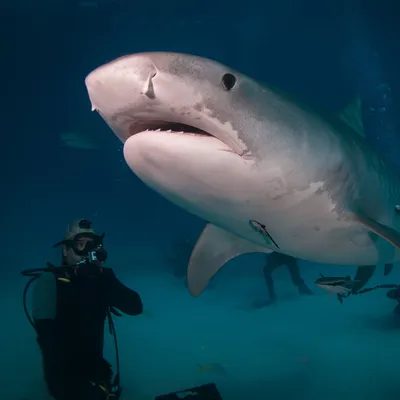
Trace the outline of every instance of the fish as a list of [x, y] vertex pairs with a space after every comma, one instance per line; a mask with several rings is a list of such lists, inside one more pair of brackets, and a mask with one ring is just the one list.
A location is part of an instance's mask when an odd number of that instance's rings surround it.
[[60, 133], [60, 138], [62, 143], [62, 147], [68, 147], [81, 149], [86, 150], [99, 150], [99, 145], [93, 139], [82, 133], [77, 131], [68, 131]]
[[198, 364], [196, 364], [200, 371], [200, 375], [201, 375], [206, 372], [210, 372], [219, 375], [225, 375], [226, 373], [226, 371], [222, 364], [218, 363], [211, 363], [209, 364], [204, 365]]
[[322, 276], [315, 281], [315, 285], [327, 291], [333, 295], [337, 295], [338, 300], [343, 304], [343, 298], [348, 297], [352, 293], [355, 286], [359, 282], [356, 280], [352, 280], [350, 276], [340, 277], [326, 277], [320, 274]]
[[165, 52], [148, 52], [127, 55], [100, 66], [87, 75], [85, 81], [92, 111], [96, 111], [123, 143], [125, 161], [137, 177], [153, 190], [181, 208], [207, 221], [190, 257], [187, 272], [188, 289], [193, 296], [199, 296], [219, 269], [231, 259], [245, 253], [259, 252], [268, 253], [275, 251], [308, 261], [340, 265], [373, 265], [400, 260], [400, 214], [396, 209], [400, 203], [400, 179], [369, 144], [364, 134], [359, 100], [353, 101], [338, 115], [334, 115], [297, 99], [270, 85], [263, 84], [219, 62], [194, 55]]

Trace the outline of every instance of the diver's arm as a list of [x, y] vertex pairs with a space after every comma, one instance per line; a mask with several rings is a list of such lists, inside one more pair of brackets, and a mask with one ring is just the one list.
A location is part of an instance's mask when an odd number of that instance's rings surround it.
[[112, 270], [110, 270], [110, 280], [111, 284], [110, 305], [116, 308], [124, 313], [128, 315], [140, 315], [143, 311], [143, 306], [141, 298], [139, 294], [135, 291], [129, 288], [119, 281]]

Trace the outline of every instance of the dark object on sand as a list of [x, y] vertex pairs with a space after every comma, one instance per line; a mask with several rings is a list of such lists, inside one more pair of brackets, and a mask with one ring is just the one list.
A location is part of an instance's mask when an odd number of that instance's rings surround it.
[[201, 386], [171, 393], [170, 394], [157, 396], [154, 400], [223, 400], [215, 384], [213, 383], [209, 383]]

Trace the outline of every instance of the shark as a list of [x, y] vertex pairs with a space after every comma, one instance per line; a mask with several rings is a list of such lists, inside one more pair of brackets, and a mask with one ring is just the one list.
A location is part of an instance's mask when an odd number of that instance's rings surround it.
[[167, 52], [148, 52], [126, 55], [100, 66], [87, 75], [85, 82], [92, 109], [98, 113], [124, 145], [124, 158], [131, 170], [149, 187], [179, 207], [207, 221], [190, 257], [187, 273], [188, 289], [193, 296], [200, 296], [209, 281], [226, 262], [239, 255], [252, 252], [270, 253], [275, 251], [308, 261], [340, 265], [374, 265], [394, 262], [400, 259], [400, 181], [395, 173], [365, 140], [359, 100], [353, 102], [339, 115], [334, 115], [304, 102], [272, 86], [261, 83], [217, 61], [193, 55]]

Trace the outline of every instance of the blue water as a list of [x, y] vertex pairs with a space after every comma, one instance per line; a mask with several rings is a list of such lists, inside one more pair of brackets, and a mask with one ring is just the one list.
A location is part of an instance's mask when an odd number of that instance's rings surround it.
[[[362, 98], [366, 136], [393, 167], [399, 169], [400, 61], [398, 54], [400, 14], [393, 1], [386, 0], [358, 9], [353, 2], [285, 1], [243, 5], [225, 1], [205, 7], [180, 0], [173, 9], [170, 2], [131, 4], [125, 1], [3, 2], [0, 11], [2, 97], [1, 102], [1, 150], [0, 243], [2, 266], [0, 273], [0, 298], [2, 306], [0, 374], [2, 400], [46, 400], [40, 356], [33, 331], [22, 312], [22, 292], [27, 279], [20, 276], [21, 269], [43, 267], [46, 261], [60, 262], [60, 255], [51, 245], [60, 240], [68, 222], [82, 216], [93, 220], [97, 230], [106, 232], [105, 243], [110, 256], [108, 262], [121, 280], [141, 293], [146, 311], [139, 317], [124, 317], [116, 321], [121, 357], [122, 399], [151, 400], [157, 395], [214, 381], [225, 400], [335, 400], [340, 399], [391, 400], [399, 397], [400, 323], [391, 312], [395, 305], [381, 290], [347, 299], [343, 305], [312, 285], [320, 272], [329, 275], [354, 275], [355, 267], [322, 266], [300, 261], [303, 276], [316, 295], [302, 298], [292, 284], [284, 267], [274, 274], [279, 302], [268, 308], [254, 310], [252, 303], [267, 296], [262, 273], [264, 258], [260, 255], [243, 256], [229, 263], [218, 274], [211, 287], [199, 298], [191, 298], [182, 281], [174, 276], [166, 260], [176, 237], [196, 238], [205, 223], [179, 209], [144, 186], [126, 166], [121, 153], [121, 145], [103, 121], [91, 112], [83, 79], [94, 68], [121, 55], [140, 51], [159, 50], [187, 52], [215, 59], [336, 113], [358, 93]], [[84, 150], [64, 146], [60, 136], [67, 131], [89, 133], [98, 145], [98, 150]], [[369, 285], [400, 282], [398, 268], [386, 279], [380, 266]], [[208, 371], [201, 375], [197, 364], [203, 364], [220, 363], [227, 373], [221, 375]], [[114, 363], [112, 340], [106, 338], [106, 357]]]

